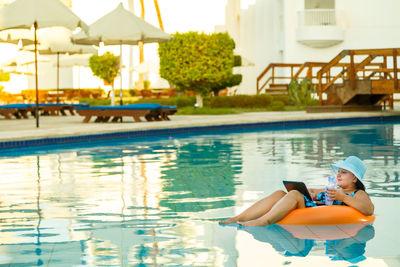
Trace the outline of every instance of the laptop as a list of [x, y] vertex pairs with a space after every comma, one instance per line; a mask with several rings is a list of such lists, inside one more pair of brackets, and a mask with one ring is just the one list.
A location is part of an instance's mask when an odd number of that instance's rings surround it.
[[[283, 181], [283, 183], [288, 192], [292, 190], [297, 190], [310, 200], [312, 200], [312, 198], [306, 186], [303, 182], [291, 181]], [[313, 201], [318, 205], [323, 205], [326, 203], [318, 201]]]

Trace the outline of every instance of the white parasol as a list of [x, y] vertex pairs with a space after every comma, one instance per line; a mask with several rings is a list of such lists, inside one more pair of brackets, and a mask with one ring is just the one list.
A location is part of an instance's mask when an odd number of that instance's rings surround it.
[[120, 96], [120, 103], [122, 106], [122, 46], [123, 44], [130, 45], [135, 45], [141, 42], [146, 43], [161, 42], [166, 41], [172, 38], [172, 36], [157, 28], [125, 9], [121, 2], [118, 7], [95, 22], [91, 24], [87, 33], [81, 32], [73, 36], [72, 41], [79, 44], [87, 44], [98, 45], [102, 42], [105, 45], [120, 45], [120, 81], [121, 85]]
[[[57, 26], [61, 26], [73, 30], [78, 27], [80, 27], [87, 31], [87, 25], [67, 7], [60, 0], [15, 0], [14, 2], [0, 9], [0, 30], [17, 29], [29, 29], [34, 28], [34, 39], [35, 47], [37, 44], [37, 29]], [[37, 65], [37, 61], [35, 61], [35, 71], [36, 103], [36, 107], [35, 111], [36, 117], [36, 127], [39, 127], [39, 111], [38, 86]], [[37, 51], [35, 48], [35, 56], [37, 56]]]
[[[72, 32], [66, 28], [60, 27], [50, 27], [52, 28], [47, 28], [41, 31], [39, 35], [39, 39], [41, 40], [41, 44], [37, 48], [37, 49], [41, 55], [57, 55], [57, 89], [56, 87], [57, 95], [57, 103], [59, 103], [59, 78], [60, 58], [60, 54], [97, 54], [97, 49], [90, 45], [81, 45], [72, 43], [71, 40]], [[25, 47], [23, 49], [32, 51], [34, 50], [34, 46], [30, 45]]]

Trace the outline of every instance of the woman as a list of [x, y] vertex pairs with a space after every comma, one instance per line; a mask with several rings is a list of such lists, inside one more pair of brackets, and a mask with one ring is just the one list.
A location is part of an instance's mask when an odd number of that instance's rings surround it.
[[[323, 200], [325, 196], [325, 189], [310, 189], [310, 194], [313, 199], [309, 200], [296, 190], [292, 190], [287, 193], [281, 190], [276, 191], [270, 195], [260, 200], [240, 214], [225, 221], [220, 221], [221, 224], [227, 224], [236, 222], [241, 225], [246, 226], [257, 226], [273, 224], [278, 222], [288, 214], [291, 210], [315, 206], [314, 200]], [[334, 200], [334, 205], [346, 205], [354, 208], [366, 215], [372, 215], [374, 211], [374, 206], [361, 181], [366, 171], [366, 166], [357, 156], [351, 156], [342, 161], [330, 165], [336, 175], [337, 181], [337, 185], [341, 189], [327, 189], [326, 194], [327, 200]]]

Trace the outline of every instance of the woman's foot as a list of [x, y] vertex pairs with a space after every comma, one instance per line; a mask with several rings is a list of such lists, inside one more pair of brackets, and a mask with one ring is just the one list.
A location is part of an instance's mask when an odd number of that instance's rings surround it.
[[252, 220], [245, 222], [240, 222], [238, 221], [237, 223], [242, 226], [251, 226], [249, 227], [258, 226], [263, 226], [270, 225], [269, 221], [264, 219], [264, 220], [261, 218], [257, 218], [259, 219]]
[[218, 222], [221, 224], [228, 224], [235, 223], [239, 220], [238, 219], [237, 217], [233, 217], [231, 218], [226, 220], [220, 221]]

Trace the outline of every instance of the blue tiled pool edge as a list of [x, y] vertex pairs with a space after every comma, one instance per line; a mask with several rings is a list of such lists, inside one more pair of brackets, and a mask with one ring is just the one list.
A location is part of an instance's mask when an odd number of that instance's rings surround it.
[[400, 121], [400, 115], [394, 115], [390, 116], [357, 117], [347, 118], [323, 119], [294, 120], [290, 121], [263, 122], [253, 123], [228, 124], [220, 125], [215, 125], [188, 127], [153, 129], [146, 130], [124, 131], [109, 133], [90, 134], [73, 136], [55, 137], [36, 139], [32, 139], [12, 141], [6, 141], [0, 142], [0, 149], [8, 149], [41, 146], [72, 143], [85, 142], [133, 137], [144, 136], [169, 135], [171, 134], [186, 133], [207, 132], [219, 130], [235, 130], [255, 128], [269, 128], [279, 130], [299, 128], [309, 128], [333, 126], [347, 124], [381, 123], [395, 121]]

